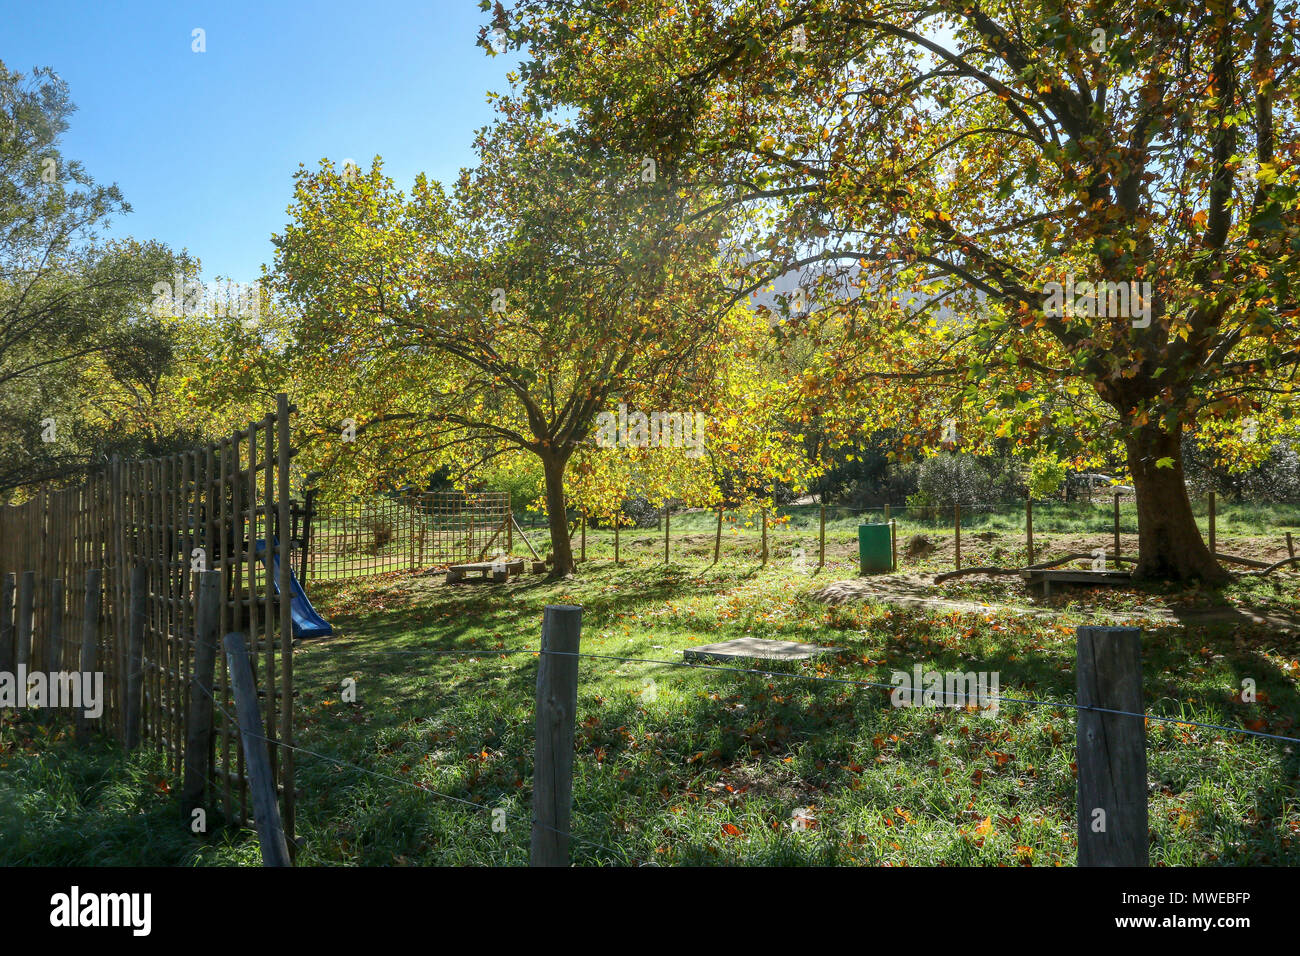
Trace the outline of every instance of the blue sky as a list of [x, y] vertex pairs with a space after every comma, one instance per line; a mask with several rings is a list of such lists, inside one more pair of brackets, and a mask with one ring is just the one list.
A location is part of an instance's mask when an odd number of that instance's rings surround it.
[[[81, 160], [98, 183], [118, 183], [134, 212], [115, 221], [108, 234], [160, 240], [200, 257], [205, 279], [255, 280], [272, 253], [269, 235], [283, 228], [298, 163], [315, 168], [322, 157], [355, 160], [366, 169], [375, 153], [384, 157], [386, 173], [404, 190], [420, 171], [450, 183], [462, 166], [473, 165], [472, 133], [493, 118], [484, 93], [507, 90], [506, 72], [517, 64], [514, 55], [491, 57], [474, 43], [485, 17], [474, 0], [366, 0], [178, 2], [174, 0], [85, 0], [78, 2], [6, 2], [0, 32], [0, 58], [13, 71], [48, 65], [67, 81], [77, 110], [61, 146], [65, 158]], [[192, 52], [192, 30], [206, 30], [206, 53]]]

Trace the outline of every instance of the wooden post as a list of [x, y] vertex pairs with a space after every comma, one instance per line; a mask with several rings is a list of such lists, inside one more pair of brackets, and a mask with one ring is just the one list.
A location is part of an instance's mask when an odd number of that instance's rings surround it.
[[1114, 563], [1116, 570], [1120, 569], [1121, 546], [1120, 539], [1120, 497], [1118, 493], [1114, 495], [1114, 518], [1113, 522], [1114, 526]]
[[585, 508], [581, 516], [580, 561], [586, 563], [586, 540], [587, 516]]
[[14, 597], [16, 589], [16, 577], [14, 573], [6, 573], [0, 583], [0, 672], [15, 673], [14, 614]]
[[614, 515], [614, 563], [617, 565], [620, 561], [620, 534], [621, 512]]
[[670, 525], [670, 511], [669, 506], [665, 505], [664, 512], [665, 548], [665, 564], [668, 564], [670, 560], [670, 535], [669, 531]]
[[961, 570], [961, 517], [960, 504], [956, 502], [954, 506], [955, 528], [955, 566], [957, 570]]
[[825, 537], [826, 509], [823, 502], [819, 507], [820, 515], [819, 544], [819, 558], [818, 567], [821, 568], [825, 566]]
[[[26, 669], [30, 663], [30, 658], [33, 618], [35, 583], [35, 571], [25, 571], [20, 579], [17, 614], [15, 629], [16, 638], [15, 657], [16, 668]], [[21, 698], [26, 688], [19, 688]]]
[[233, 631], [225, 636], [224, 644], [242, 742], [253, 807], [254, 820], [259, 839], [264, 866], [286, 867], [291, 865], [277, 801], [275, 780], [272, 772], [260, 715], [256, 690], [244, 634]]
[[762, 511], [762, 552], [761, 557], [763, 566], [766, 567], [769, 555], [768, 546], [768, 527], [767, 512], [765, 508]]
[[1077, 830], [1079, 866], [1146, 866], [1148, 862], [1148, 814], [1144, 718], [1092, 710], [1088, 707], [1143, 714], [1140, 629], [1086, 626], [1077, 629], [1077, 755], [1078, 781]]
[[184, 778], [181, 796], [182, 815], [187, 824], [195, 809], [203, 806], [206, 789], [211, 775], [210, 761], [213, 711], [213, 691], [220, 606], [222, 598], [222, 575], [219, 570], [200, 572], [195, 619], [195, 641], [185, 747]]
[[1290, 558], [1295, 559], [1295, 550], [1291, 531], [1285, 532], [1286, 538], [1286, 544]]
[[[101, 603], [101, 590], [102, 570], [96, 567], [87, 569], [86, 574], [82, 621], [82, 631], [79, 662], [79, 670], [85, 680], [96, 671], [98, 646], [98, 631]], [[90, 730], [90, 718], [86, 717], [84, 709], [77, 712], [75, 719], [75, 739], [82, 744], [88, 742]]]
[[45, 638], [44, 670], [50, 675], [61, 669], [64, 620], [64, 584], [62, 578], [56, 578], [51, 582], [50, 595], [50, 608], [48, 628]]
[[124, 747], [128, 750], [136, 750], [140, 741], [140, 727], [142, 704], [141, 694], [143, 685], [142, 660], [148, 596], [148, 567], [145, 561], [136, 561], [133, 567], [130, 586], [129, 627], [127, 647], [127, 658], [124, 668], [125, 697], [124, 702]]
[[1033, 522], [1032, 497], [1027, 497], [1026, 502], [1026, 532], [1027, 564], [1030, 565], [1034, 564]]
[[512, 555], [513, 551], [513, 516], [512, 493], [507, 490], [506, 510], [507, 556]]
[[716, 565], [720, 559], [720, 548], [722, 532], [723, 518], [724, 508], [720, 506], [718, 510], [717, 530], [715, 536], [715, 546], [713, 564]]
[[1211, 555], [1217, 555], [1216, 544], [1216, 496], [1214, 491], [1210, 491], [1208, 495], [1208, 542]]
[[891, 520], [891, 508], [890, 504], [886, 503], [883, 508], [884, 522], [888, 524]]
[[548, 605], [544, 611], [540, 658], [537, 676], [536, 696], [533, 813], [530, 850], [530, 866], [569, 866], [569, 832], [572, 798], [573, 747], [576, 715], [578, 668], [582, 608], [577, 606]]

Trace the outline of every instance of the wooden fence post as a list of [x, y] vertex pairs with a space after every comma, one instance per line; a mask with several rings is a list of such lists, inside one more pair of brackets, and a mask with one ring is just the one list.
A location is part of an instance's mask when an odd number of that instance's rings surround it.
[[818, 567], [821, 568], [825, 566], [825, 538], [826, 508], [823, 502], [820, 506], [819, 554], [819, 560]]
[[1148, 812], [1144, 718], [1088, 709], [1092, 707], [1143, 715], [1140, 629], [1087, 626], [1077, 629], [1076, 689], [1077, 711], [1077, 833], [1079, 866], [1146, 866], [1148, 862]]
[[1294, 559], [1296, 555], [1292, 536], [1292, 532], [1288, 531], [1285, 534], [1286, 540], [1286, 544], [1290, 558]]
[[955, 503], [954, 507], [955, 529], [955, 566], [957, 570], [961, 570], [961, 512], [959, 503]]
[[15, 673], [14, 614], [14, 599], [16, 588], [16, 577], [14, 573], [6, 573], [0, 583], [0, 672]]
[[1216, 544], [1216, 496], [1214, 491], [1210, 491], [1208, 495], [1208, 539], [1209, 549], [1212, 555], [1217, 555]]
[[721, 505], [718, 510], [718, 514], [717, 527], [715, 537], [715, 545], [713, 563], [715, 565], [720, 561], [720, 549], [722, 530], [724, 509]]
[[64, 582], [60, 577], [51, 581], [50, 594], [50, 608], [48, 628], [44, 641], [44, 669], [49, 675], [61, 669], [64, 616]]
[[[98, 647], [98, 631], [101, 603], [101, 586], [102, 572], [99, 567], [86, 569], [82, 623], [82, 630], [79, 663], [79, 670], [85, 681], [96, 671]], [[83, 710], [77, 712], [75, 720], [75, 739], [83, 744], [89, 740], [90, 720]]]
[[581, 621], [582, 607], [566, 605], [547, 605], [544, 611], [540, 657], [537, 677], [536, 696], [533, 810], [530, 851], [530, 866], [568, 866], [574, 744]]
[[507, 556], [513, 555], [513, 512], [512, 493], [507, 490], [506, 507]]
[[225, 635], [224, 644], [244, 753], [255, 822], [264, 866], [287, 867], [291, 864], [277, 801], [275, 780], [272, 771], [267, 748], [268, 740], [264, 733], [245, 636], [237, 631]]
[[1026, 503], [1026, 534], [1027, 564], [1030, 565], [1034, 564], [1033, 523], [1032, 496], [1027, 496]]
[[[25, 571], [20, 579], [17, 614], [15, 625], [16, 644], [15, 651], [15, 661], [16, 669], [26, 669], [30, 663], [30, 657], [33, 621], [35, 582], [35, 571]], [[21, 699], [26, 688], [19, 688]]]
[[124, 747], [129, 751], [139, 746], [143, 679], [142, 666], [144, 635], [147, 620], [148, 576], [148, 564], [144, 561], [138, 561], [133, 565], [130, 588], [129, 623], [127, 658], [123, 669], [125, 689], [124, 716]]
[[195, 619], [195, 638], [192, 675], [185, 746], [184, 773], [181, 801], [183, 818], [188, 822], [194, 809], [203, 806], [206, 789], [211, 775], [210, 759], [213, 712], [213, 691], [220, 606], [222, 598], [222, 572], [214, 570], [200, 572]]
[[1118, 493], [1114, 495], [1114, 562], [1116, 570], [1120, 569], [1121, 546], [1120, 539], [1120, 497]]

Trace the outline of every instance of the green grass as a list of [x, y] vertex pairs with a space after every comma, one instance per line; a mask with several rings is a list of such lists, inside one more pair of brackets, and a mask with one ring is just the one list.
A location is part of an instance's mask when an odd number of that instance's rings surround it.
[[[737, 559], [712, 570], [700, 562], [619, 567], [593, 561], [572, 581], [552, 583], [529, 577], [504, 586], [442, 586], [437, 578], [394, 578], [316, 588], [313, 598], [339, 635], [300, 646], [295, 657], [299, 745], [369, 772], [304, 754], [298, 756], [300, 863], [332, 865], [521, 865], [527, 862], [536, 657], [499, 651], [537, 646], [542, 608], [550, 602], [584, 605], [583, 651], [611, 656], [678, 660], [684, 647], [748, 634], [837, 646], [843, 653], [819, 663], [770, 667], [801, 675], [888, 682], [891, 670], [998, 671], [1003, 695], [1058, 701], [1073, 700], [1073, 628], [1096, 602], [1084, 591], [1054, 597], [1059, 619], [957, 614], [862, 604], [827, 607], [806, 597], [815, 577]], [[996, 717], [961, 711], [892, 708], [884, 689], [585, 658], [581, 664], [574, 786], [574, 861], [585, 864], [1073, 865], [1074, 857], [1074, 718], [1066, 707], [1003, 704]], [[125, 759], [109, 747], [80, 753], [65, 740], [43, 740], [38, 724], [10, 721], [0, 732], [0, 862], [248, 864], [258, 859], [252, 834], [219, 828], [205, 839], [189, 835], [149, 756]], [[1300, 864], [1300, 813], [1295, 745], [1154, 722], [1147, 729], [1154, 864]], [[1143, 640], [1148, 713], [1299, 736], [1297, 640], [1258, 626], [1179, 627], [1152, 623]], [[1104, 593], [1108, 605], [1290, 601], [1259, 580], [1214, 596], [1168, 589]], [[980, 588], [968, 582], [958, 594], [1025, 600], [1012, 583]], [[1259, 704], [1237, 703], [1233, 692], [1247, 676], [1263, 691]], [[341, 683], [356, 679], [357, 703], [341, 702]], [[816, 826], [791, 828], [797, 809], [812, 815]], [[504, 810], [504, 831], [494, 831], [492, 809]]]

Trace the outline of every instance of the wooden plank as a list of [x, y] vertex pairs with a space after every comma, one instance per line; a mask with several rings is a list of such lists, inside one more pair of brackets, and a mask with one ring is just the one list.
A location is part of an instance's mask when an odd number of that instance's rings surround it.
[[[15, 627], [15, 661], [16, 669], [27, 669], [30, 663], [35, 591], [35, 571], [24, 571], [19, 584], [18, 606]], [[20, 696], [24, 689], [20, 687]]]
[[196, 614], [194, 659], [186, 731], [183, 786], [181, 794], [182, 816], [188, 822], [194, 810], [203, 806], [208, 782], [212, 775], [211, 756], [213, 721], [213, 699], [217, 641], [220, 611], [222, 575], [219, 570], [200, 572]]
[[262, 725], [255, 684], [244, 634], [233, 632], [224, 636], [224, 646], [235, 699], [236, 717], [240, 730], [256, 829], [262, 854], [264, 866], [288, 867], [291, 863], [276, 796], [275, 778], [272, 774], [265, 736], [261, 733]]
[[[1146, 866], [1148, 862], [1148, 820], [1145, 727], [1143, 712], [1140, 628], [1078, 627], [1077, 632], [1077, 749], [1078, 785], [1077, 824], [1078, 866]], [[1087, 708], [1123, 711], [1140, 716], [1103, 712]]]
[[134, 750], [139, 746], [141, 733], [143, 674], [142, 658], [147, 620], [148, 578], [148, 564], [142, 560], [136, 560], [132, 570], [130, 592], [129, 631], [124, 672], [125, 689], [124, 696], [124, 747], [128, 750]]
[[0, 672], [14, 674], [16, 659], [15, 653], [14, 606], [14, 599], [17, 588], [16, 575], [12, 572], [8, 572], [0, 580]]
[[[82, 629], [79, 662], [79, 670], [83, 676], [95, 673], [96, 668], [99, 640], [99, 626], [101, 602], [102, 572], [99, 567], [88, 568], [86, 573], [81, 624]], [[77, 712], [75, 719], [75, 734], [77, 741], [83, 744], [88, 741], [91, 728], [91, 718], [86, 717], [84, 709]]]
[[1027, 564], [1033, 565], [1035, 562], [1033, 535], [1033, 514], [1032, 497], [1027, 497], [1026, 502], [1026, 536]]
[[280, 737], [284, 745], [279, 780], [285, 794], [283, 824], [292, 855], [296, 850], [295, 836], [296, 814], [294, 781], [295, 777], [293, 718], [293, 667], [290, 553], [289, 526], [291, 438], [289, 418], [290, 410], [287, 393], [279, 393], [277, 397], [276, 426], [276, 496], [278, 501], [280, 530], [279, 550], [280, 554], [279, 589], [282, 599], [279, 606], [279, 619], [281, 667], [280, 689], [281, 693]]
[[533, 796], [533, 819], [530, 848], [530, 866], [569, 866], [569, 833], [572, 797], [572, 774], [577, 695], [578, 667], [582, 608], [568, 605], [550, 605], [545, 608], [536, 689], [535, 742]]

